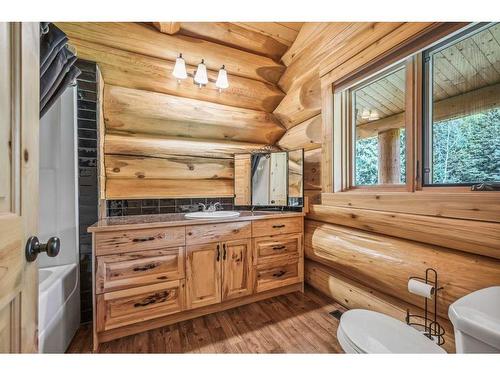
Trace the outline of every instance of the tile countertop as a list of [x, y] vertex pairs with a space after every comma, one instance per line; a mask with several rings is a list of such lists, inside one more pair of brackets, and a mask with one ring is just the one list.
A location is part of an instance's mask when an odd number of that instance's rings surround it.
[[284, 211], [240, 211], [240, 217], [220, 219], [186, 219], [184, 213], [164, 214], [126, 216], [105, 218], [100, 220], [88, 228], [89, 233], [121, 230], [161, 227], [169, 227], [202, 224], [215, 224], [225, 222], [245, 221], [288, 217], [300, 217], [306, 215], [302, 212]]

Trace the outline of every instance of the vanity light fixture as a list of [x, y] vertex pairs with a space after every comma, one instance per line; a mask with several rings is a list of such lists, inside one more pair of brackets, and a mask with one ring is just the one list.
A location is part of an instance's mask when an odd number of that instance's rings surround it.
[[218, 73], [218, 77], [216, 82], [216, 86], [219, 90], [219, 92], [222, 92], [222, 90], [228, 88], [229, 86], [227, 74], [227, 72], [225, 68], [225, 65], [223, 65], [221, 69], [220, 69]]
[[173, 71], [173, 76], [178, 79], [178, 83], [182, 82], [180, 81], [187, 78], [187, 73], [185, 64], [185, 60], [182, 57], [182, 53], [178, 54], [180, 55], [176, 59], [175, 65]]
[[203, 58], [200, 64], [199, 63], [194, 77], [194, 82], [199, 85], [200, 88], [208, 83], [208, 79], [206, 65], [204, 64], [204, 60]]

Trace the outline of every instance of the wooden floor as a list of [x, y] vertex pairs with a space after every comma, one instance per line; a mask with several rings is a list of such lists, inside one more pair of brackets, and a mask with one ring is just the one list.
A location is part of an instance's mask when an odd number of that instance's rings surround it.
[[[336, 353], [343, 352], [336, 337], [338, 320], [328, 313], [335, 310], [346, 311], [343, 307], [313, 289], [306, 287], [305, 294], [298, 292], [276, 297], [229, 310], [212, 314], [142, 333], [101, 344], [99, 353]], [[68, 349], [68, 353], [91, 353], [91, 325], [85, 325], [80, 328]]]

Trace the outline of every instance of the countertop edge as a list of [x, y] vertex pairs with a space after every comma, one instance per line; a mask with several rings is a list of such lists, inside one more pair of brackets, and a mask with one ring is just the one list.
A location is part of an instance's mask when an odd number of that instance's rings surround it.
[[217, 219], [219, 220], [209, 219], [190, 219], [167, 221], [136, 223], [115, 224], [111, 224], [104, 226], [96, 226], [99, 222], [97, 222], [87, 228], [88, 233], [108, 232], [131, 229], [144, 229], [153, 228], [172, 227], [196, 225], [211, 224], [225, 223], [245, 221], [263, 220], [276, 218], [299, 217], [305, 217], [305, 212], [285, 212], [287, 213], [279, 212], [272, 212], [264, 214], [260, 211], [261, 214], [257, 216], [240, 216], [235, 218]]

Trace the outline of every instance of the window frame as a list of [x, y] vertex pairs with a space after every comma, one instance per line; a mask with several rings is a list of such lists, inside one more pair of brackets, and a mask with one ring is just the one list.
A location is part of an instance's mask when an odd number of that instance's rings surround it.
[[499, 22], [482, 22], [471, 25], [458, 33], [447, 37], [435, 45], [425, 49], [421, 52], [422, 60], [421, 72], [422, 76], [421, 91], [422, 89], [422, 104], [421, 108], [422, 116], [421, 134], [418, 138], [420, 144], [419, 149], [421, 164], [417, 172], [421, 175], [421, 180], [419, 186], [420, 190], [441, 191], [443, 187], [456, 191], [467, 191], [469, 187], [479, 182], [441, 184], [437, 183], [431, 183], [432, 173], [432, 157], [433, 153], [432, 146], [433, 104], [432, 55], [437, 53], [462, 40], [466, 39], [472, 35], [481, 31]]
[[[414, 169], [415, 157], [414, 152], [415, 110], [414, 105], [416, 92], [414, 79], [417, 63], [416, 57], [412, 56], [402, 58], [395, 62], [381, 66], [373, 66], [369, 73], [354, 81], [338, 87], [333, 86], [333, 112], [338, 114], [334, 118], [333, 127], [340, 127], [342, 134], [343, 178], [344, 182], [341, 191], [387, 191], [402, 192], [414, 190]], [[352, 91], [364, 87], [375, 81], [393, 73], [403, 67], [405, 68], [405, 139], [406, 146], [405, 169], [405, 183], [393, 184], [355, 185], [355, 134], [353, 114], [353, 108]]]

